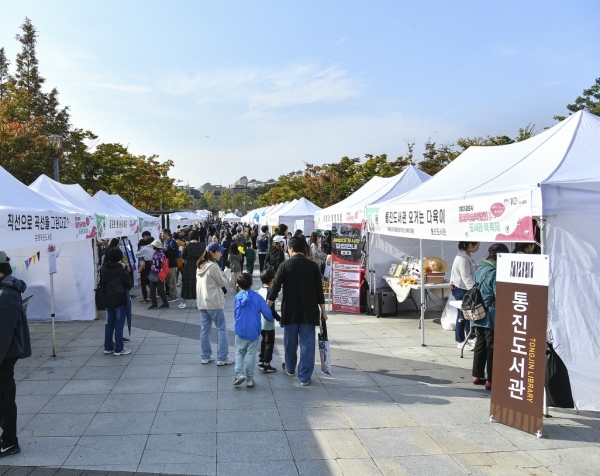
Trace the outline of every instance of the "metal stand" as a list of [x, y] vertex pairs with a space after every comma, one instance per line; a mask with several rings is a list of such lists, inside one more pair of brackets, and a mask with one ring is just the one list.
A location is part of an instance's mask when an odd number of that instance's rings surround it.
[[425, 311], [425, 305], [426, 307], [425, 298], [425, 288], [424, 286], [425, 282], [424, 273], [424, 269], [423, 248], [422, 239], [420, 239], [420, 252], [421, 274], [421, 315], [420, 319], [421, 333], [421, 345], [425, 348], [425, 331], [424, 327]]
[[54, 293], [54, 289], [53, 274], [50, 274], [50, 292], [51, 312], [52, 334], [52, 357], [56, 357], [55, 330], [55, 312]]

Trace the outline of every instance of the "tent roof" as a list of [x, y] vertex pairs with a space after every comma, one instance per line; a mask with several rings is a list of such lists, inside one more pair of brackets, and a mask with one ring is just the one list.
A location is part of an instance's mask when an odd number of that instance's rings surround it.
[[[465, 199], [470, 197], [517, 192], [532, 191], [532, 210], [534, 215], [565, 213], [568, 207], [560, 204], [552, 194], [561, 191], [568, 195], [563, 201], [575, 200], [571, 206], [579, 205], [571, 192], [575, 189], [579, 192], [598, 197], [600, 187], [600, 118], [581, 110], [553, 127], [525, 141], [508, 145], [488, 147], [470, 147], [431, 179], [397, 199], [388, 201], [386, 205], [397, 203], [416, 203], [432, 201]], [[591, 206], [600, 207], [597, 197]], [[542, 188], [546, 204], [542, 208]]]
[[112, 210], [111, 214], [115, 214], [128, 217], [137, 220], [139, 215], [131, 211], [122, 208], [119, 204], [114, 201], [113, 196], [101, 190], [94, 195], [94, 198], [102, 203], [103, 205]]
[[137, 209], [130, 204], [117, 194], [112, 194], [114, 195], [109, 195], [113, 202], [118, 205], [122, 209], [134, 214], [139, 217], [148, 219], [157, 220], [157, 218], [149, 215]]
[[405, 170], [393, 177], [374, 177], [359, 189], [345, 199], [333, 205], [322, 210], [324, 212], [332, 212], [336, 210], [345, 210], [357, 207], [375, 204], [384, 201], [395, 198], [413, 189], [430, 178], [429, 175], [414, 166], [408, 166]]
[[29, 187], [31, 189], [49, 199], [55, 202], [83, 210], [89, 213], [94, 213], [106, 215], [120, 215], [113, 210], [89, 195], [79, 184], [63, 184], [55, 181], [42, 173]]
[[286, 209], [279, 212], [280, 219], [284, 217], [309, 216], [313, 217], [315, 212], [322, 209], [306, 199], [307, 198], [302, 197], [292, 206], [287, 207]]

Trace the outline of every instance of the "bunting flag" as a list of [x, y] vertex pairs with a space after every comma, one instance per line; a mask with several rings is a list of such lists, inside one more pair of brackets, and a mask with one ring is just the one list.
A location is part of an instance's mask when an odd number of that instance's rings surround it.
[[38, 263], [40, 259], [40, 253], [39, 251], [27, 259], [26, 259], [18, 265], [14, 266], [12, 266], [12, 271], [14, 275], [18, 272], [22, 272], [24, 268], [28, 271], [33, 261], [33, 265]]

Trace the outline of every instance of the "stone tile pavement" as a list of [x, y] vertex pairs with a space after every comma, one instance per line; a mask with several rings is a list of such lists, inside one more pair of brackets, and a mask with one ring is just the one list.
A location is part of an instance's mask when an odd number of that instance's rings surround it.
[[[149, 311], [135, 299], [131, 355], [119, 357], [102, 355], [104, 321], [58, 323], [57, 328], [58, 357], [50, 358], [51, 340], [49, 323], [31, 324], [34, 356], [17, 364], [20, 442], [23, 452], [0, 461], [0, 476], [83, 476], [134, 473], [213, 475], [287, 475], [512, 474], [600, 474], [600, 415], [557, 410], [545, 423], [543, 440], [488, 421], [489, 394], [470, 385], [471, 352], [461, 360], [451, 332], [443, 331], [434, 312], [426, 320], [426, 347], [421, 347], [417, 316], [407, 312], [394, 319], [331, 314], [328, 323], [334, 369], [331, 377], [316, 370], [311, 386], [304, 387], [280, 370], [283, 329], [277, 329], [275, 365], [280, 369], [276, 374], [256, 374], [256, 388], [233, 388], [233, 366], [201, 365], [199, 350], [199, 313], [195, 308]], [[233, 329], [232, 292], [227, 295], [226, 315], [229, 329]]]

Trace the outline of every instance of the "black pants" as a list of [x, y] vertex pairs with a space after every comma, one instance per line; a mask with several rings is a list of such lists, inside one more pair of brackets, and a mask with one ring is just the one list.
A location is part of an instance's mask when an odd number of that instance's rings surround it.
[[259, 259], [259, 272], [262, 273], [262, 272], [265, 268], [265, 262], [267, 254], [263, 254], [259, 253], [258, 255]]
[[275, 335], [275, 330], [262, 330], [261, 335], [262, 335], [261, 348], [259, 356], [259, 362], [263, 362], [266, 364], [270, 364], [273, 355]]
[[140, 274], [141, 274], [140, 279], [141, 280], [140, 285], [142, 289], [143, 300], [147, 300], [148, 299], [148, 295], [147, 286], [149, 286], [149, 281], [148, 277], [151, 270], [151, 267], [152, 263], [150, 262], [146, 262], [143, 269]]
[[0, 365], [0, 427], [2, 431], [1, 439], [4, 447], [11, 446], [18, 443], [17, 434], [17, 416], [16, 393], [16, 384], [14, 378], [14, 367], [18, 359], [17, 357], [4, 359]]
[[163, 305], [168, 305], [168, 304], [165, 292], [165, 283], [161, 281], [159, 282], [154, 282], [150, 281], [150, 290], [152, 305], [157, 306], [157, 290], [160, 297]]
[[472, 377], [485, 378], [485, 370], [487, 370], [487, 379], [491, 384], [492, 380], [493, 352], [494, 340], [494, 330], [487, 328], [474, 326], [477, 338], [474, 352], [474, 356], [472, 373]]

